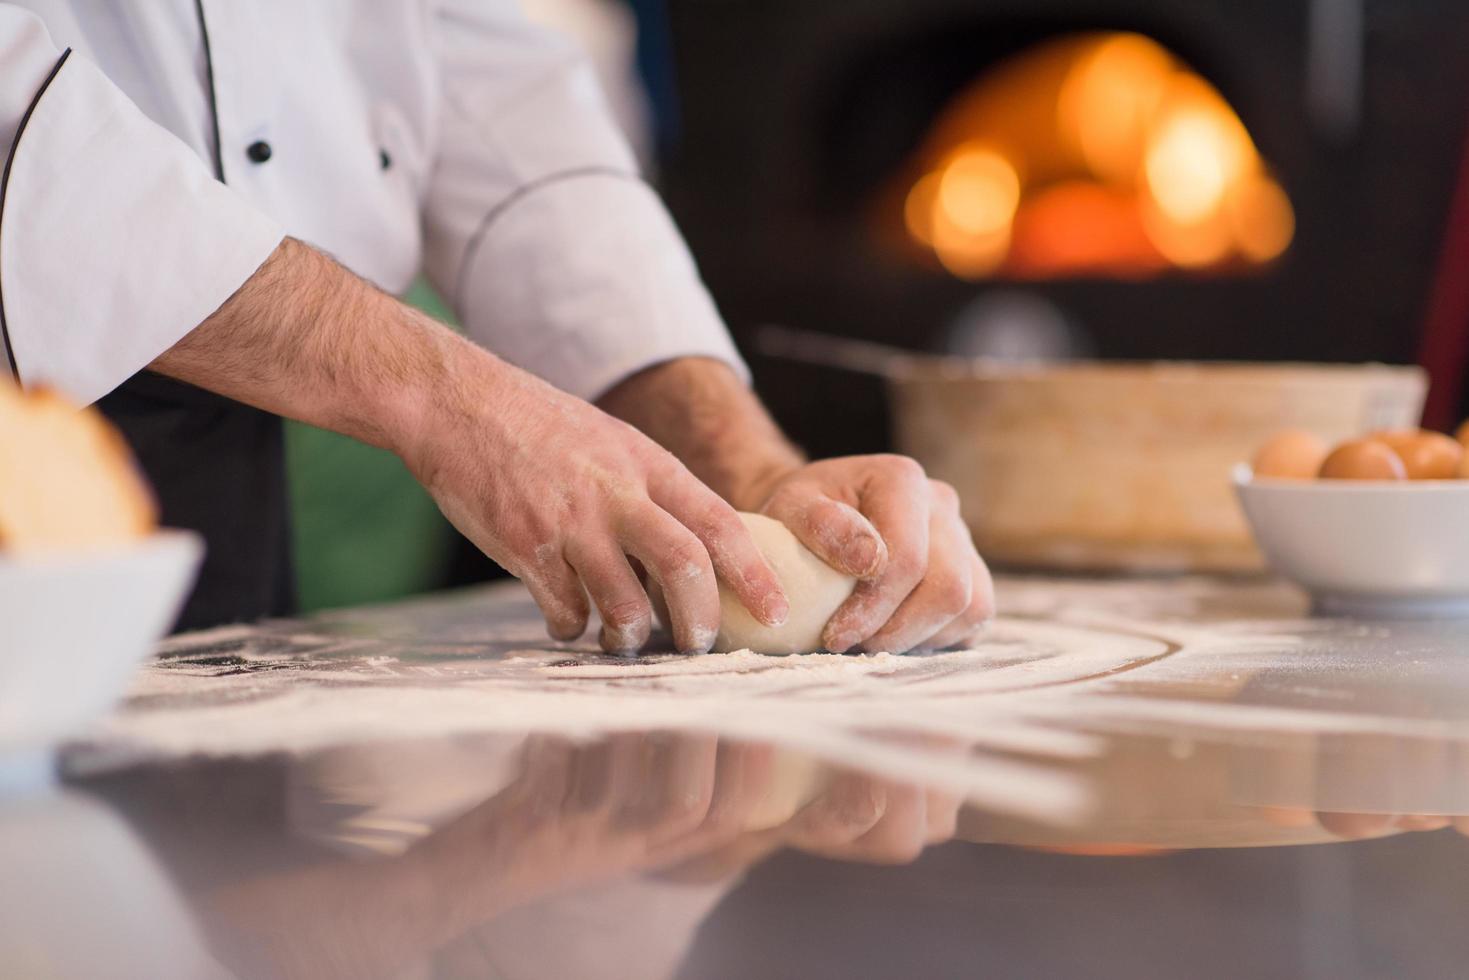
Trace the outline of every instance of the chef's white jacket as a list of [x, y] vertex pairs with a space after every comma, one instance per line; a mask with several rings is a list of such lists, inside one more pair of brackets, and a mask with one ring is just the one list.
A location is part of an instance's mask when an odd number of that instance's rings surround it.
[[634, 371], [669, 358], [701, 354], [742, 366], [670, 218], [638, 172], [583, 60], [568, 45], [525, 22], [512, 0], [29, 0], [0, 3], [0, 147], [10, 148], [0, 187], [0, 328], [7, 365], [25, 386], [51, 385], [83, 403], [98, 399], [154, 359], [221, 305], [289, 234], [314, 244], [387, 291], [401, 292], [421, 269], [449, 301], [470, 335], [488, 348], [573, 393], [591, 399]]

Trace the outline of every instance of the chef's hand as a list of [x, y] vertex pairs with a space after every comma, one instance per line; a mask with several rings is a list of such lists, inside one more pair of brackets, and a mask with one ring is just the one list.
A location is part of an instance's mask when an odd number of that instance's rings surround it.
[[785, 524], [805, 545], [832, 566], [861, 579], [850, 599], [830, 618], [822, 637], [829, 650], [904, 651], [919, 647], [941, 648], [966, 641], [994, 612], [992, 580], [960, 515], [958, 496], [949, 484], [929, 479], [916, 461], [899, 455], [874, 455], [831, 459], [805, 465], [773, 480], [757, 509]]
[[807, 463], [785, 438], [749, 388], [725, 364], [697, 358], [684, 358], [648, 369], [615, 387], [598, 404], [636, 425], [678, 455], [692, 471], [741, 510], [762, 512], [786, 524], [801, 541], [829, 564], [862, 579], [851, 599], [830, 619], [822, 641], [827, 648], [903, 651], [918, 647], [940, 648], [963, 642], [994, 613], [992, 580], [960, 516], [957, 496], [949, 485], [928, 479], [915, 460], [895, 455], [857, 456]]
[[368, 284], [310, 246], [287, 238], [267, 262], [218, 310], [151, 365], [160, 372], [275, 413], [347, 434], [399, 454], [461, 531], [530, 587], [556, 639], [577, 638], [588, 623], [588, 593], [603, 617], [602, 645], [612, 650], [636, 650], [650, 635], [652, 607], [626, 556], [637, 558], [664, 588], [680, 650], [707, 650], [720, 622], [716, 571], [760, 621], [771, 625], [785, 618], [788, 602], [734, 509], [666, 452], [632, 427], [510, 365]]
[[635, 558], [656, 579], [668, 601], [674, 640], [682, 652], [707, 652], [718, 632], [720, 611], [716, 574], [759, 620], [774, 626], [789, 612], [784, 592], [731, 505], [693, 476], [676, 458], [631, 426], [498, 360], [478, 375], [480, 381], [448, 392], [421, 426], [422, 442], [406, 457], [413, 472], [430, 491], [450, 521], [474, 543], [528, 586], [556, 639], [573, 640], [587, 628], [589, 595], [602, 619], [601, 646], [610, 651], [635, 651], [648, 641], [653, 614], [649, 599], [627, 557]]

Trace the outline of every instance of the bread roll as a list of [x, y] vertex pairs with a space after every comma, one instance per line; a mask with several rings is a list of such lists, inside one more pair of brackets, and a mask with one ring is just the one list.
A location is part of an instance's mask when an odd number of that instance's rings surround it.
[[148, 534], [156, 527], [156, 509], [153, 498], [120, 434], [94, 409], [79, 410], [48, 390], [24, 393], [9, 383], [0, 382], [0, 555], [102, 548], [132, 541]]

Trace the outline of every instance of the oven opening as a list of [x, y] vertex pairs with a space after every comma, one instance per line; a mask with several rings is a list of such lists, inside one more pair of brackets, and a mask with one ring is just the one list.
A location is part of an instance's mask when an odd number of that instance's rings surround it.
[[1213, 85], [1167, 48], [1140, 33], [1107, 31], [1069, 34], [1042, 40], [990, 66], [939, 111], [910, 158], [877, 194], [871, 227], [879, 242], [916, 263], [938, 266], [963, 280], [1091, 278], [1142, 280], [1168, 275], [1228, 276], [1266, 267], [1288, 250], [1296, 229], [1292, 202], [1235, 110]]

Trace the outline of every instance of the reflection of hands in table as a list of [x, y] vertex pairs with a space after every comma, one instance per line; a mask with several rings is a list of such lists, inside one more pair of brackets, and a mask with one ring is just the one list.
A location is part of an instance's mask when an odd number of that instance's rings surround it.
[[914, 861], [927, 846], [949, 840], [954, 835], [961, 798], [950, 793], [887, 780], [853, 771], [839, 772], [822, 794], [800, 811], [788, 824], [771, 832], [779, 842], [807, 852], [835, 859], [885, 864], [900, 864]]
[[[845, 770], [815, 774], [802, 787], [778, 786], [773, 778], [776, 750], [768, 746], [719, 740], [712, 736], [627, 734], [584, 745], [548, 738], [532, 739], [525, 748], [521, 774], [493, 797], [453, 820], [398, 857], [335, 862], [253, 878], [214, 891], [205, 903], [206, 916], [222, 957], [248, 975], [323, 976], [387, 974], [419, 960], [470, 930], [509, 910], [632, 872], [661, 870], [675, 878], [723, 879], [787, 845], [834, 858], [889, 863], [911, 860], [927, 845], [953, 836], [959, 798]], [[793, 815], [769, 826], [772, 797], [792, 794]]]
[[1306, 827], [1314, 824], [1334, 835], [1346, 840], [1363, 840], [1405, 832], [1428, 832], [1440, 830], [1453, 826], [1462, 834], [1469, 837], [1469, 816], [1459, 816], [1416, 814], [1389, 814], [1324, 811], [1315, 811], [1302, 807], [1266, 807], [1261, 812], [1270, 822], [1287, 827]]
[[[1300, 741], [1294, 754], [1279, 764], [1280, 772], [1289, 774], [1299, 801], [1291, 805], [1262, 808], [1267, 819], [1281, 827], [1318, 828], [1342, 840], [1362, 840], [1408, 832], [1432, 832], [1452, 827], [1469, 836], [1469, 816], [1452, 812], [1463, 808], [1469, 769], [1469, 746], [1454, 739], [1368, 732], [1320, 734]], [[1299, 799], [1302, 788], [1310, 794]]]
[[[786, 847], [837, 860], [881, 864], [904, 864], [913, 861], [929, 846], [949, 841], [954, 835], [963, 798], [952, 793], [891, 780], [848, 769], [828, 770], [818, 791], [788, 819], [776, 825], [753, 830], [725, 846], [665, 870], [673, 878], [706, 880], [737, 872]], [[774, 787], [774, 793], [790, 792], [791, 787]]]
[[475, 834], [475, 826], [513, 827], [522, 896], [629, 870], [663, 870], [671, 877], [734, 873], [785, 846], [836, 859], [880, 863], [907, 863], [926, 847], [954, 836], [960, 797], [850, 770], [811, 765], [792, 780], [780, 778], [775, 765], [777, 750], [767, 745], [722, 741], [706, 736], [623, 735], [580, 749], [553, 740], [531, 744], [523, 779], [420, 845], [420, 851], [449, 846], [459, 833]]
[[399, 857], [334, 862], [258, 877], [215, 891], [205, 909], [222, 956], [246, 975], [322, 976], [390, 974], [510, 909], [623, 873], [660, 866], [736, 838], [767, 791], [773, 749], [719, 740], [711, 736], [617, 735], [594, 744], [578, 745], [559, 739], [535, 738], [526, 743], [520, 776], [493, 797], [443, 826]]
[[1318, 823], [1326, 830], [1345, 839], [1367, 839], [1397, 832], [1419, 832], [1440, 830], [1456, 824], [1463, 830], [1469, 826], [1465, 818], [1434, 815], [1404, 815], [1321, 812], [1314, 815]]
[[465, 814], [420, 844], [409, 856], [433, 873], [485, 883], [493, 881], [495, 895], [485, 894], [488, 903], [502, 905], [508, 892], [519, 901], [623, 872], [659, 867], [730, 841], [741, 834], [770, 789], [774, 750], [768, 746], [719, 740], [713, 736], [627, 734], [580, 747], [558, 739], [535, 739], [527, 746], [522, 776], [486, 803]]

